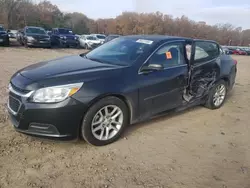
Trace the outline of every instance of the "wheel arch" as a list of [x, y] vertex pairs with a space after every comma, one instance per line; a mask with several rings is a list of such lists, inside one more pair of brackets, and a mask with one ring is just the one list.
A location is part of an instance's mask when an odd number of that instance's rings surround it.
[[92, 106], [97, 102], [104, 98], [109, 97], [115, 97], [123, 101], [126, 105], [128, 109], [129, 115], [129, 123], [133, 122], [132, 121], [133, 115], [132, 116], [133, 112], [133, 107], [129, 99], [123, 95], [121, 94], [114, 93], [110, 93], [108, 94], [104, 94], [93, 99], [89, 104], [87, 108], [87, 112], [91, 106]]
[[222, 80], [226, 82], [227, 83], [227, 87], [231, 86], [230, 85], [230, 80], [228, 76], [222, 76], [218, 81]]

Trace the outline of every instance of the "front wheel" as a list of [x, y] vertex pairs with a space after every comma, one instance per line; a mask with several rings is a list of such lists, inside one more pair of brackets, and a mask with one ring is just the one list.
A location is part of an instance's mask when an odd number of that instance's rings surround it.
[[210, 109], [217, 109], [221, 107], [224, 103], [227, 95], [227, 83], [223, 80], [222, 80], [215, 84], [215, 85], [211, 90], [210, 92], [207, 100], [205, 106]]
[[84, 139], [89, 143], [96, 146], [101, 146], [109, 144], [117, 140], [118, 139], [129, 122], [129, 115], [127, 105], [123, 101], [118, 98], [114, 97], [106, 97], [96, 103], [89, 109], [84, 118], [81, 129], [81, 134]]

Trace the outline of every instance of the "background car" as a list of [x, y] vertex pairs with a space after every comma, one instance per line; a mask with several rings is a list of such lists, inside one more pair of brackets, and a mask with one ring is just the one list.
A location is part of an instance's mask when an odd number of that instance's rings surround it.
[[230, 54], [230, 50], [226, 47], [222, 47], [223, 52], [226, 54]]
[[74, 34], [72, 30], [67, 28], [53, 28], [50, 37], [51, 35], [51, 40], [52, 46], [65, 47], [71, 47], [71, 46], [75, 47], [79, 47], [79, 42], [78, 37]]
[[8, 30], [8, 34], [9, 38], [16, 39], [17, 35], [17, 32], [19, 31], [15, 30]]
[[234, 50], [233, 49], [233, 54], [236, 55], [247, 55], [247, 52], [242, 50], [243, 49], [238, 48]]
[[250, 48], [245, 48], [241, 49], [243, 50], [248, 54], [246, 55], [250, 55]]
[[97, 47], [102, 44], [101, 43], [95, 36], [88, 35], [83, 35], [79, 37], [80, 46], [86, 49], [92, 49]]
[[105, 42], [106, 36], [107, 35], [101, 34], [91, 34], [91, 35], [96, 37], [101, 43], [102, 44]]
[[9, 46], [9, 37], [6, 30], [5, 30], [3, 26], [0, 26], [0, 45]]
[[43, 28], [39, 27], [27, 26], [20, 32], [20, 40], [19, 38], [20, 43], [24, 45], [26, 47], [44, 47], [48, 48], [51, 47], [51, 42], [50, 37]]
[[116, 38], [120, 37], [120, 35], [108, 35], [105, 39], [104, 43], [108, 42]]

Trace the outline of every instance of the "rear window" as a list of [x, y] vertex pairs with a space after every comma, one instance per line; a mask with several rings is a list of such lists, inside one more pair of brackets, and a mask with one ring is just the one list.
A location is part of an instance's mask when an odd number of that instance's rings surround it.
[[212, 42], [198, 42], [200, 41], [196, 42], [195, 53], [195, 58], [194, 56], [195, 63], [202, 63], [202, 62], [211, 60], [218, 57], [220, 53], [220, 52], [219, 48], [217, 44]]

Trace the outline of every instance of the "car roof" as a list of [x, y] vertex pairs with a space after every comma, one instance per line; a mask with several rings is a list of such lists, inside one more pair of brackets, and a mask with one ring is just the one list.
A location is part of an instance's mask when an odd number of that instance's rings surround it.
[[73, 29], [67, 28], [51, 28], [54, 29], [62, 29], [71, 30]]
[[39, 27], [31, 26], [27, 26], [24, 28], [32, 28], [43, 29], [45, 28]]
[[178, 39], [181, 40], [179, 39], [188, 40], [194, 40], [190, 38], [180, 37], [175, 36], [159, 35], [129, 35], [127, 36], [122, 36], [126, 38], [141, 39], [149, 40], [157, 42], [164, 40], [174, 40]]

